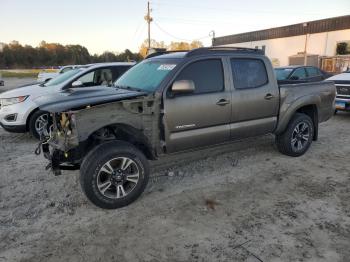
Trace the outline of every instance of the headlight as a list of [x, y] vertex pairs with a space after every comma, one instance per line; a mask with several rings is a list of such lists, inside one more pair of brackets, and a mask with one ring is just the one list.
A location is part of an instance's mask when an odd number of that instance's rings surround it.
[[1, 106], [6, 106], [18, 103], [20, 103], [26, 100], [29, 96], [18, 96], [20, 97], [6, 98], [1, 98], [0, 101]]

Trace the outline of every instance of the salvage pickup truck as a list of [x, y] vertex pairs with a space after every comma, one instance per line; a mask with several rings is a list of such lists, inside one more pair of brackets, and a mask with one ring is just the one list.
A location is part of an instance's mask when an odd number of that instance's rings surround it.
[[72, 92], [68, 90], [49, 96], [42, 97], [36, 101], [41, 110], [51, 112], [54, 124], [49, 136], [42, 144], [41, 148], [45, 156], [50, 162], [47, 167], [52, 169], [57, 176], [63, 170], [80, 168], [80, 182], [83, 190], [90, 201], [101, 208], [113, 209], [128, 205], [139, 197], [146, 187], [150, 172], [148, 160], [155, 160], [165, 154], [170, 154], [270, 133], [275, 134], [277, 147], [280, 152], [286, 155], [295, 157], [303, 155], [318, 136], [318, 124], [329, 119], [334, 113], [335, 87], [332, 82], [324, 82], [297, 84], [278, 86], [273, 68], [269, 60], [261, 50], [253, 49], [212, 47], [195, 49], [187, 52], [169, 52], [152, 54], [146, 59], [132, 68], [116, 81], [114, 89], [101, 90], [89, 95], [88, 90]]

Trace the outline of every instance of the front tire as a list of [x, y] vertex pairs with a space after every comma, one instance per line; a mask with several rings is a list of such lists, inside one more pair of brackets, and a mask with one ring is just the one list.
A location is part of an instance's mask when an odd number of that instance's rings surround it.
[[32, 136], [39, 140], [43, 136], [47, 135], [49, 129], [50, 123], [50, 116], [48, 112], [40, 110], [35, 111], [29, 120], [29, 131]]
[[144, 154], [131, 144], [123, 141], [112, 141], [101, 144], [91, 151], [84, 159], [81, 165], [80, 174], [80, 184], [86, 196], [92, 203], [101, 208], [108, 209], [114, 209], [123, 207], [135, 201], [143, 192], [148, 182], [149, 176], [149, 164]]
[[296, 113], [291, 120], [288, 125], [285, 131], [281, 134], [276, 136], [276, 144], [279, 151], [283, 154], [290, 156], [297, 157], [303, 155], [307, 151], [311, 144], [313, 139], [314, 133], [314, 125], [312, 119], [308, 115], [300, 113]]

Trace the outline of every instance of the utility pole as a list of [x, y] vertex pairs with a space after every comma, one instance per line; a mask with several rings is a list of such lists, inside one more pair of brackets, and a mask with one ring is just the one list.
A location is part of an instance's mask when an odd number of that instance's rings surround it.
[[307, 28], [308, 24], [306, 23], [304, 23], [303, 26], [306, 30], [305, 38], [304, 53], [304, 66], [308, 65], [307, 64], [307, 47], [308, 37]]
[[209, 35], [212, 39], [212, 47], [214, 45], [215, 33], [215, 31], [213, 30], [209, 32]]
[[152, 11], [150, 8], [150, 4], [148, 0], [147, 5], [147, 13], [144, 18], [148, 24], [148, 49], [150, 49], [151, 45], [150, 30], [150, 24], [153, 20], [154, 19], [150, 16], [150, 12]]

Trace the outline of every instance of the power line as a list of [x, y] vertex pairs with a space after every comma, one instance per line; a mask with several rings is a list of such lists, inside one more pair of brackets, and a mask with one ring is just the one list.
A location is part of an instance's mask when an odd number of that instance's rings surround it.
[[144, 22], [142, 21], [141, 20], [137, 27], [134, 33], [133, 37], [133, 41], [134, 41], [139, 32], [140, 29], [144, 26]]
[[143, 35], [146, 24], [143, 23], [141, 29], [138, 34], [136, 40], [136, 42], [139, 42], [141, 36]]
[[164, 33], [175, 39], [182, 41], [187, 41], [189, 42], [203, 39], [211, 37], [209, 35], [200, 37], [199, 38], [191, 39], [187, 39], [179, 37], [176, 36], [163, 29], [158, 23], [154, 21], [154, 23], [158, 29], [162, 31]]
[[[186, 9], [194, 9], [198, 10], [203, 9], [201, 10], [219, 11], [220, 13], [224, 12], [237, 13], [247, 13], [278, 14], [291, 14], [295, 15], [295, 12], [289, 11], [284, 11], [287, 9], [285, 9], [281, 11], [259, 10], [245, 9], [236, 9], [218, 8], [210, 6], [198, 5], [190, 5], [186, 3], [182, 4], [170, 2], [158, 2], [152, 1], [152, 4], [158, 6], [178, 7], [182, 7]], [[329, 14], [326, 12], [319, 13], [313, 12], [298, 12], [299, 15], [322, 15]]]

